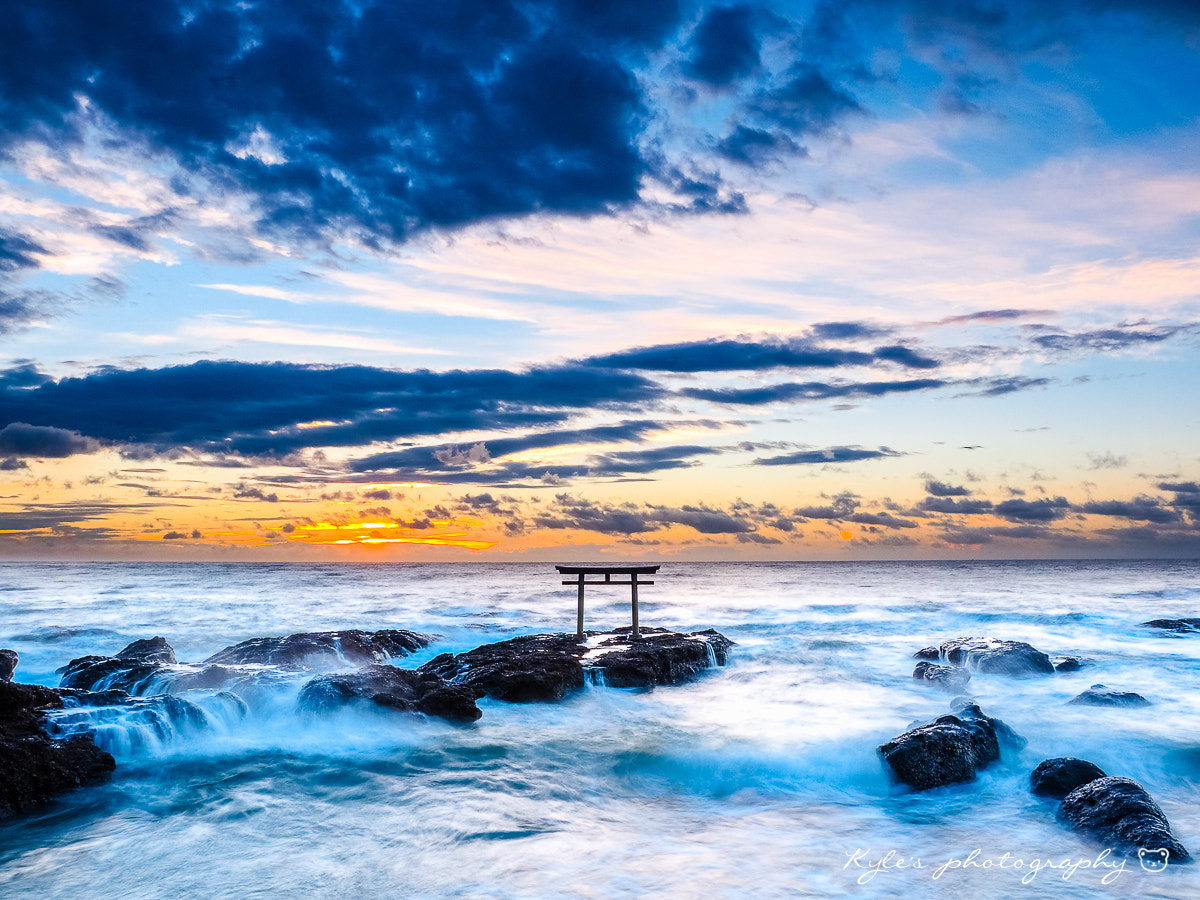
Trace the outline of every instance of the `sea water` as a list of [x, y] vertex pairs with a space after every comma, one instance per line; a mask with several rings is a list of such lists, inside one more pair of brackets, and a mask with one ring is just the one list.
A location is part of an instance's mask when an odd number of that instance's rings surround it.
[[[1144, 784], [1164, 810], [1179, 841], [1200, 856], [1200, 638], [1138, 627], [1149, 618], [1200, 616], [1200, 564], [1193, 562], [766, 563], [667, 563], [641, 595], [641, 623], [688, 631], [715, 627], [736, 642], [727, 666], [710, 669], [695, 683], [646, 691], [610, 688], [600, 678], [561, 703], [520, 705], [481, 700], [482, 719], [465, 726], [378, 708], [349, 708], [318, 717], [298, 714], [294, 700], [304, 678], [270, 678], [234, 697], [201, 691], [189, 696], [205, 713], [199, 724], [153, 728], [129, 715], [91, 723], [118, 765], [111, 783], [78, 790], [27, 816], [0, 824], [0, 897], [16, 898], [595, 898], [1006, 897], [1200, 897], [1200, 864], [1151, 871], [1057, 824], [1053, 804], [1029, 794], [1028, 773], [1044, 758], [1075, 755]], [[0, 566], [0, 645], [20, 652], [17, 681], [57, 685], [56, 669], [82, 654], [112, 654], [134, 639], [163, 635], [182, 661], [196, 661], [245, 638], [324, 630], [405, 628], [439, 635], [433, 646], [394, 663], [403, 667], [521, 634], [574, 630], [575, 595], [548, 564], [453, 565], [11, 564]], [[891, 784], [876, 748], [911, 725], [948, 712], [951, 696], [912, 679], [913, 651], [968, 634], [1026, 641], [1054, 656], [1083, 656], [1093, 663], [1079, 672], [1023, 678], [975, 674], [967, 693], [1029, 741], [971, 783], [915, 793]], [[628, 595], [615, 588], [588, 592], [587, 628], [628, 624]], [[1093, 682], [1140, 693], [1152, 706], [1110, 709], [1067, 704]]]

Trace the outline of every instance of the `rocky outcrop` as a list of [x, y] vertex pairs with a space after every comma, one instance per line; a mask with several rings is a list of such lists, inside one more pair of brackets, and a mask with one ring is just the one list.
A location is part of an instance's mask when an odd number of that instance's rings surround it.
[[1030, 777], [1030, 789], [1033, 794], [1061, 800], [1075, 789], [1098, 779], [1106, 777], [1106, 773], [1094, 764], [1088, 761], [1071, 757], [1047, 759], [1034, 769]]
[[915, 668], [912, 676], [914, 680], [931, 684], [945, 691], [952, 693], [957, 693], [965, 689], [971, 678], [970, 672], [960, 667], [935, 665], [929, 662], [919, 662]]
[[1102, 684], [1095, 684], [1075, 697], [1068, 703], [1079, 705], [1118, 707], [1144, 707], [1152, 704], [1146, 698], [1134, 692], [1121, 691], [1109, 688]]
[[588, 632], [582, 642], [573, 634], [528, 635], [486, 645], [458, 655], [442, 654], [420, 668], [454, 683], [469, 686], [477, 696], [513, 702], [551, 702], [585, 686], [590, 672], [602, 674], [609, 687], [647, 687], [688, 682], [713, 665], [724, 665], [732, 642], [714, 630], [684, 634], [646, 627], [637, 641], [631, 638], [628, 627], [611, 632]]
[[119, 689], [135, 695], [150, 691], [157, 675], [176, 662], [174, 651], [164, 637], [156, 637], [132, 642], [112, 657], [91, 655], [74, 659], [60, 670], [60, 687], [92, 691]]
[[1141, 623], [1141, 626], [1161, 629], [1183, 634], [1200, 632], [1200, 618], [1164, 618]]
[[939, 649], [935, 647], [927, 647], [915, 652], [912, 656], [913, 659], [936, 662], [941, 658]]
[[974, 781], [978, 770], [1001, 759], [1001, 744], [1018, 744], [1024, 741], [1003, 722], [984, 715], [977, 705], [966, 702], [958, 704], [955, 714], [942, 716], [930, 723], [913, 728], [879, 747], [878, 751], [895, 780], [917, 790], [925, 790], [950, 784]]
[[1012, 675], [1053, 674], [1055, 669], [1048, 655], [1025, 642], [1001, 640], [982, 637], [961, 637], [941, 643], [940, 656], [953, 665], [965, 667], [973, 672]]
[[1190, 861], [1190, 854], [1174, 837], [1164, 814], [1146, 790], [1137, 782], [1128, 778], [1106, 776], [1088, 782], [1072, 790], [1063, 800], [1058, 812], [1058, 818], [1078, 832], [1086, 834], [1102, 845], [1127, 855], [1137, 855], [1139, 850], [1152, 851], [1167, 849], [1171, 864]]
[[435, 673], [400, 669], [390, 666], [371, 666], [354, 673], [317, 676], [305, 685], [297, 699], [302, 709], [314, 712], [326, 711], [357, 701], [367, 701], [387, 708], [461, 721], [473, 721], [483, 715], [476, 704], [474, 691], [465, 685], [449, 684]]
[[1081, 657], [1070, 656], [1072, 657], [1054, 657], [1054, 668], [1056, 672], [1071, 672], [1078, 671], [1092, 664], [1091, 660]]
[[226, 648], [204, 660], [201, 665], [236, 666], [250, 664], [271, 665], [286, 669], [341, 668], [380, 664], [429, 646], [432, 636], [405, 630], [385, 630], [370, 632], [354, 629], [336, 632], [300, 633], [282, 637], [254, 638]]
[[0, 683], [11, 682], [19, 659], [17, 652], [9, 649], [0, 649]]
[[98, 748], [90, 735], [78, 735], [62, 740], [52, 739], [42, 727], [42, 718], [47, 710], [61, 708], [63, 701], [59, 692], [51, 688], [2, 681], [0, 685], [0, 776], [0, 820], [26, 812], [66, 792], [82, 786], [101, 783], [109, 778], [116, 765], [112, 756]]

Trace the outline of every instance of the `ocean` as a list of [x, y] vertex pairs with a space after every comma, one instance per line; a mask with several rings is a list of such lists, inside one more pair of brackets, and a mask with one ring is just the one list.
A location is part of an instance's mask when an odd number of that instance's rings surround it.
[[[111, 783], [74, 792], [26, 817], [0, 823], [0, 895], [7, 900], [270, 898], [672, 898], [939, 897], [1004, 898], [1200, 897], [1200, 863], [1151, 871], [1071, 832], [1055, 820], [1054, 805], [1029, 793], [1029, 772], [1046, 757], [1075, 756], [1142, 783], [1161, 806], [1183, 846], [1200, 855], [1200, 638], [1138, 627], [1149, 618], [1200, 616], [1200, 562], [666, 563], [641, 595], [641, 623], [686, 631], [715, 628], [736, 642], [728, 663], [690, 684], [635, 691], [593, 685], [555, 705], [480, 701], [483, 717], [468, 726], [376, 708], [301, 716], [294, 702], [303, 678], [271, 680], [234, 698], [212, 690], [191, 692], [206, 721], [158, 730], [119, 717], [93, 724], [119, 764]], [[0, 645], [20, 652], [16, 680], [56, 686], [56, 669], [82, 654], [113, 654], [135, 639], [164, 635], [181, 661], [197, 661], [246, 638], [325, 630], [403, 628], [440, 635], [428, 649], [395, 662], [402, 667], [521, 634], [575, 630], [575, 594], [548, 564], [88, 564], [0, 565]], [[913, 724], [948, 712], [951, 695], [912, 680], [915, 650], [967, 635], [1026, 641], [1053, 656], [1081, 656], [1093, 662], [1082, 671], [1027, 678], [975, 674], [967, 693], [1029, 741], [971, 782], [914, 794], [891, 784], [875, 748]], [[600, 629], [629, 624], [628, 592], [591, 590], [586, 627]], [[1142, 694], [1153, 703], [1146, 708], [1091, 708], [1066, 702], [1094, 683]]]

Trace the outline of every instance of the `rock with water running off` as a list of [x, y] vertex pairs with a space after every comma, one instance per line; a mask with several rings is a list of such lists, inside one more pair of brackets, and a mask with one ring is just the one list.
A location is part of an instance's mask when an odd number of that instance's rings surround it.
[[1087, 835], [1102, 845], [1129, 856], [1166, 850], [1170, 864], [1190, 861], [1190, 854], [1173, 835], [1165, 814], [1145, 789], [1137, 782], [1129, 778], [1106, 776], [1088, 782], [1072, 790], [1063, 800], [1058, 811], [1058, 818], [1076, 831]]
[[91, 655], [74, 659], [58, 671], [60, 675], [60, 687], [94, 691], [120, 689], [134, 695], [150, 692], [155, 685], [156, 677], [176, 663], [174, 651], [164, 637], [157, 637], [132, 642], [113, 656]]
[[895, 780], [917, 790], [926, 790], [950, 784], [974, 781], [979, 770], [1001, 759], [1001, 743], [1018, 747], [1024, 741], [1005, 722], [986, 716], [975, 703], [958, 701], [955, 714], [942, 716], [931, 722], [909, 730], [879, 747], [878, 751]]
[[940, 655], [951, 664], [979, 673], [1013, 675], [1054, 674], [1055, 668], [1048, 655], [1025, 642], [1002, 640], [984, 637], [961, 637], [941, 643]]
[[936, 662], [941, 658], [939, 649], [936, 647], [927, 647], [915, 652], [912, 656], [913, 659]]
[[63, 707], [63, 698], [58, 690], [38, 685], [28, 685], [5, 681], [0, 684], [0, 821], [27, 812], [60, 795], [80, 787], [101, 783], [110, 778], [115, 766], [113, 757], [99, 748], [90, 735], [77, 735], [61, 740], [52, 739], [42, 725], [46, 711]]
[[688, 682], [713, 665], [725, 665], [732, 642], [714, 630], [684, 634], [659, 628], [642, 628], [640, 637], [634, 640], [628, 627], [608, 632], [587, 632], [582, 642], [573, 634], [527, 635], [487, 645], [457, 655], [443, 654], [420, 668], [457, 683], [468, 685], [477, 696], [513, 702], [552, 702], [584, 687], [589, 677], [601, 677], [610, 687], [650, 687]]
[[960, 667], [935, 665], [929, 662], [918, 662], [912, 675], [913, 679], [925, 683], [931, 684], [947, 692], [957, 693], [965, 689], [971, 678], [970, 672]]
[[1142, 627], [1156, 628], [1181, 634], [1187, 634], [1200, 632], [1200, 618], [1164, 618], [1141, 623]]
[[0, 649], [0, 683], [11, 682], [20, 657], [17, 652], [9, 649]]
[[1081, 657], [1073, 656], [1068, 657], [1054, 657], [1054, 670], [1061, 673], [1078, 671], [1088, 666], [1092, 665], [1092, 660]]
[[404, 630], [383, 630], [372, 632], [353, 629], [337, 632], [301, 633], [280, 637], [254, 638], [226, 648], [204, 660], [201, 665], [236, 666], [250, 664], [271, 665], [287, 669], [339, 669], [381, 664], [410, 654], [429, 645], [433, 639], [430, 635]]
[[376, 705], [407, 712], [420, 713], [452, 720], [473, 721], [483, 715], [477, 706], [474, 691], [465, 685], [449, 684], [435, 673], [401, 669], [391, 666], [370, 666], [357, 672], [316, 676], [306, 684], [299, 695], [298, 702], [301, 708], [311, 712], [323, 712], [358, 701], [368, 701]]
[[1094, 684], [1087, 690], [1081, 693], [1068, 702], [1077, 705], [1103, 706], [1114, 707], [1143, 707], [1151, 705], [1151, 702], [1141, 695], [1134, 692], [1120, 691], [1101, 684]]
[[1100, 778], [1106, 777], [1106, 773], [1093, 763], [1078, 758], [1064, 757], [1044, 760], [1033, 771], [1030, 776], [1030, 789], [1033, 794], [1061, 800], [1078, 787]]

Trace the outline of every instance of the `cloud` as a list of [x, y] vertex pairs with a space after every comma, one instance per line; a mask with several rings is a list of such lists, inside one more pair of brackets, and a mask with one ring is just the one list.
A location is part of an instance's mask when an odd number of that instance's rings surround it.
[[691, 54], [684, 64], [684, 71], [691, 77], [716, 87], [724, 86], [754, 70], [759, 64], [759, 41], [753, 26], [754, 10], [748, 4], [710, 8], [692, 34], [690, 42]]
[[65, 458], [73, 455], [90, 453], [100, 449], [101, 443], [75, 431], [54, 427], [32, 425], [22, 422], [13, 422], [0, 430], [0, 453], [21, 457]]
[[923, 511], [946, 514], [979, 514], [989, 512], [994, 508], [992, 502], [985, 499], [972, 499], [956, 500], [950, 497], [942, 496], [925, 497], [920, 503], [918, 508]]
[[1128, 457], [1124, 456], [1117, 456], [1108, 451], [1104, 453], [1087, 453], [1089, 464], [1088, 468], [1091, 470], [1114, 469], [1125, 468], [1128, 464]]
[[879, 362], [893, 362], [908, 368], [935, 368], [941, 364], [902, 346], [880, 347], [871, 352], [826, 347], [800, 338], [780, 339], [758, 341], [722, 339], [713, 339], [643, 347], [583, 360], [584, 365], [597, 367], [685, 373], [762, 370], [780, 368], [827, 368], [870, 365]]
[[857, 397], [875, 397], [893, 393], [906, 393], [942, 387], [952, 382], [933, 379], [834, 384], [816, 382], [775, 384], [759, 388], [737, 389], [728, 388], [720, 389], [685, 388], [678, 392], [683, 396], [722, 404], [739, 405], [761, 405], [779, 402], [810, 401], [834, 398]]
[[927, 493], [936, 497], [965, 497], [971, 494], [970, 490], [962, 486], [955, 486], [934, 480], [927, 480], [924, 486]]
[[1111, 516], [1151, 522], [1158, 524], [1167, 524], [1182, 521], [1182, 515], [1176, 510], [1163, 506], [1159, 501], [1149, 497], [1138, 497], [1128, 501], [1101, 501], [1089, 502], [1079, 507], [1081, 512], [1097, 515]]
[[760, 466], [830, 464], [903, 456], [904, 454], [883, 446], [876, 450], [870, 450], [859, 447], [840, 446], [816, 450], [805, 450], [779, 456], [754, 459], [752, 465]]
[[1071, 505], [1063, 496], [1029, 501], [1018, 499], [1012, 499], [996, 504], [994, 508], [995, 514], [1011, 521], [1034, 522], [1048, 522], [1062, 518], [1072, 509]]

